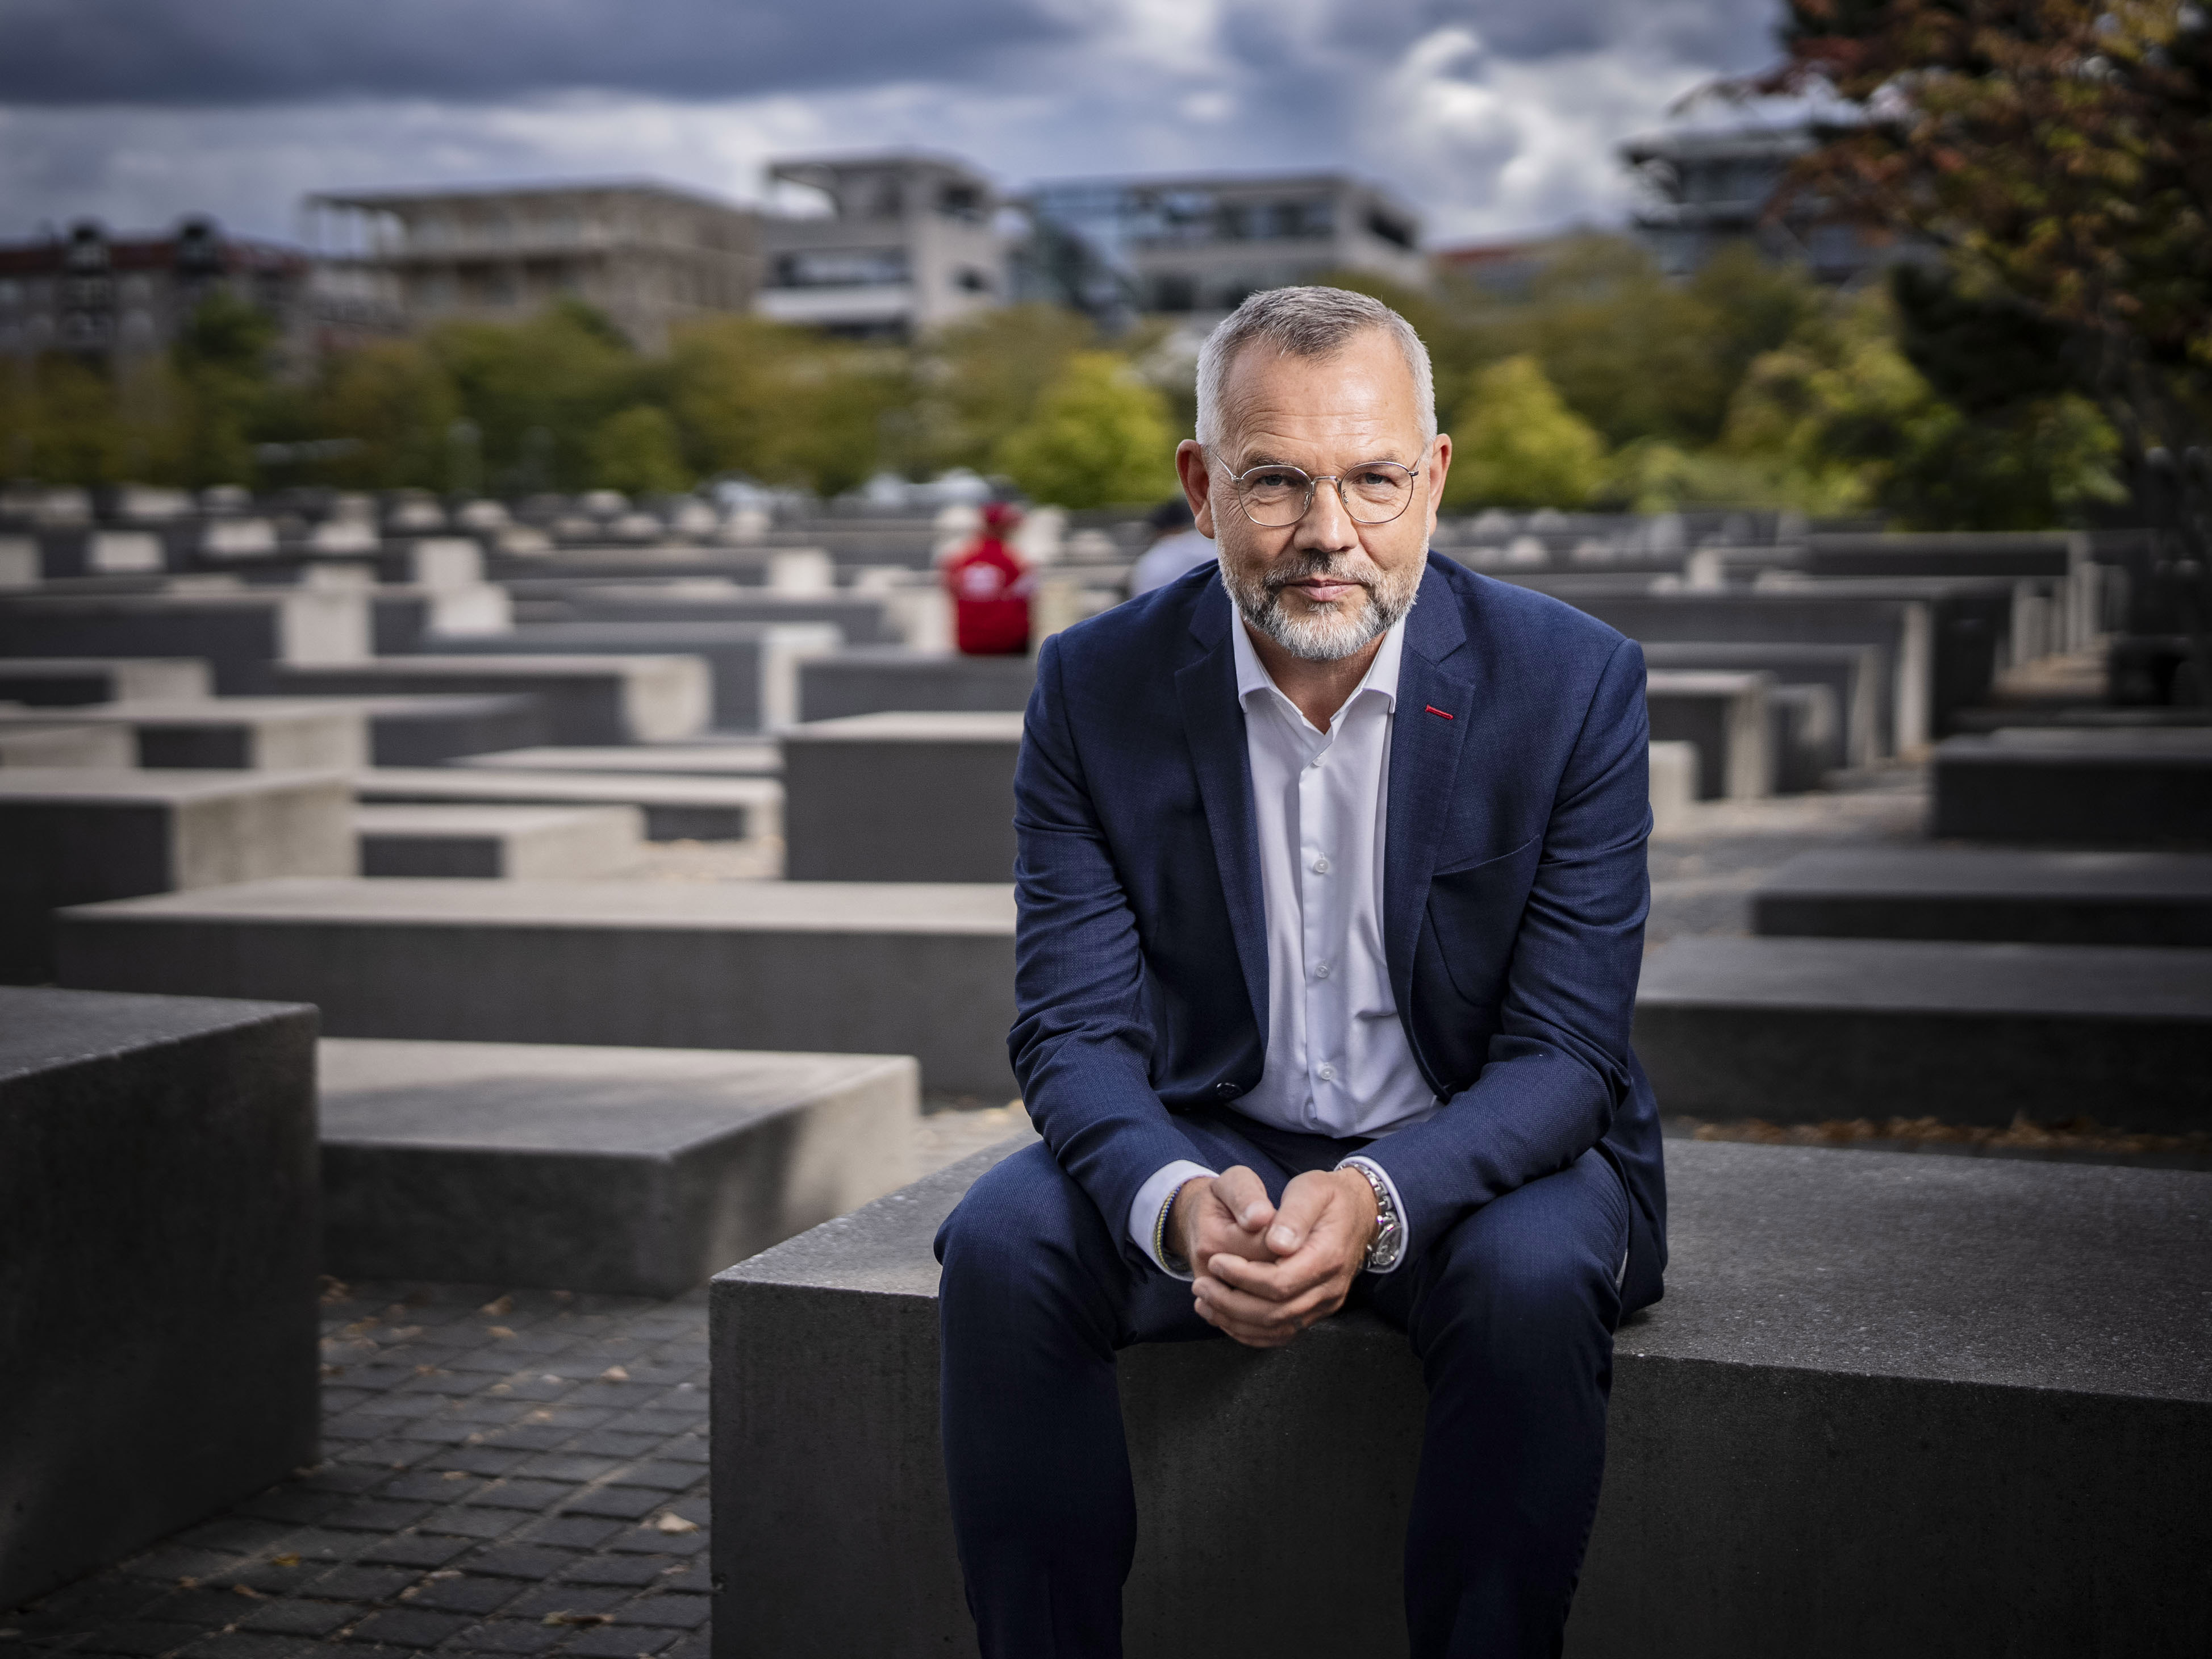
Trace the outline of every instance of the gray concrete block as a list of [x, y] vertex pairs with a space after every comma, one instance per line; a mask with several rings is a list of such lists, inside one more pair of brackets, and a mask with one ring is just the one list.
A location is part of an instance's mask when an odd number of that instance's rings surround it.
[[567, 582], [542, 580], [510, 583], [526, 622], [567, 620], [615, 623], [718, 623], [831, 625], [848, 646], [894, 646], [902, 642], [899, 630], [884, 599], [846, 594], [807, 594], [718, 584], [722, 592], [678, 584], [659, 586], [606, 582]]
[[0, 707], [0, 768], [129, 769], [137, 764], [137, 751], [131, 731], [123, 726], [90, 723], [64, 723], [51, 713], [33, 716]]
[[277, 877], [341, 875], [353, 870], [355, 857], [349, 821], [352, 797], [345, 777], [338, 775], [0, 768], [0, 983], [36, 983], [52, 975], [50, 913], [64, 905]]
[[1015, 854], [1012, 779], [1022, 737], [1021, 714], [886, 713], [806, 723], [782, 735], [787, 876], [792, 879], [994, 882], [1011, 880]]
[[34, 707], [58, 707], [152, 699], [204, 698], [213, 696], [213, 680], [204, 662], [190, 659], [56, 659], [42, 660], [21, 658], [0, 661], [0, 700]]
[[458, 767], [425, 769], [375, 769], [356, 775], [359, 799], [375, 804], [460, 804], [574, 806], [611, 805], [635, 807], [644, 814], [646, 836], [652, 840], [740, 840], [781, 834], [783, 788], [776, 778], [667, 775], [599, 772], [542, 773]]
[[369, 697], [356, 700], [368, 723], [370, 763], [379, 767], [402, 768], [435, 766], [482, 754], [510, 750], [541, 742], [546, 726], [536, 698], [527, 694], [505, 695]]
[[[2193, 1325], [2174, 1320], [2212, 1269], [2212, 1177], [2201, 1174], [1669, 1141], [1670, 1261], [1667, 1298], [1619, 1334], [1605, 1484], [1565, 1650], [1575, 1659], [1940, 1652], [2066, 1658], [2084, 1651], [2188, 1653], [2212, 1639], [2212, 1584], [2198, 1568], [2212, 1540], [2212, 1362]], [[935, 1227], [976, 1176], [1020, 1143], [1008, 1143], [728, 1270], [712, 1285], [717, 1659], [974, 1654], [945, 1510], [938, 1433]], [[1141, 1522], [1137, 1557], [1123, 1602], [1132, 1659], [1237, 1649], [1287, 1653], [1403, 1653], [1401, 1551], [1425, 1402], [1418, 1367], [1401, 1334], [1358, 1312], [1323, 1322], [1283, 1352], [1258, 1353], [1223, 1340], [1127, 1348], [1118, 1366]], [[1316, 1489], [1330, 1493], [1330, 1524], [1307, 1547], [1246, 1552], [1225, 1580], [1217, 1543], [1263, 1515], [1307, 1513]]]
[[717, 731], [745, 732], [787, 726], [798, 717], [798, 665], [804, 659], [835, 651], [842, 642], [837, 629], [825, 623], [782, 624], [737, 622], [582, 622], [527, 624], [509, 633], [474, 637], [433, 635], [422, 648], [451, 653], [511, 655], [668, 653], [695, 657], [708, 665], [713, 682], [711, 725]]
[[380, 586], [366, 591], [371, 610], [374, 653], [378, 655], [404, 654], [446, 647], [431, 642], [465, 636], [505, 634], [513, 627], [513, 605], [504, 590], [485, 582], [463, 586]]
[[1773, 682], [1763, 672], [1660, 670], [1646, 677], [1651, 738], [1656, 741], [1688, 741], [1697, 745], [1699, 759], [1700, 799], [1756, 799], [1771, 793], [1774, 741], [1770, 725], [1769, 699]]
[[2017, 1114], [2043, 1122], [2085, 1116], [2134, 1132], [2176, 1133], [2212, 1128], [2212, 1073], [2203, 1062], [2212, 1044], [2212, 951], [2087, 945], [1897, 941], [1852, 939], [1680, 938], [1653, 952], [1644, 963], [1634, 1024], [1634, 1042], [1663, 1111], [1694, 1116], [1799, 1122], [1863, 1117], [1937, 1117], [1957, 1123], [2008, 1124]]
[[776, 739], [762, 738], [599, 748], [545, 746], [517, 749], [457, 757], [453, 763], [460, 767], [500, 771], [776, 778], [781, 774], [781, 748]]
[[2142, 852], [2065, 852], [1980, 848], [1885, 847], [1821, 851], [1802, 854], [1773, 872], [1750, 896], [1754, 931], [1762, 934], [2212, 948], [2212, 856]]
[[1808, 537], [1802, 568], [1813, 575], [1829, 577], [2064, 577], [2071, 572], [2081, 538], [2067, 532], [1816, 532]]
[[316, 1459], [319, 1421], [317, 1149], [312, 1008], [12, 988], [0, 991], [0, 1611], [14, 1607], [244, 1498]]
[[1800, 793], [1820, 788], [1828, 774], [1848, 764], [1844, 725], [1832, 690], [1821, 684], [1793, 684], [1771, 686], [1768, 696], [1771, 776], [1775, 793]]
[[320, 1046], [325, 1270], [346, 1278], [404, 1279], [535, 1285], [659, 1297], [678, 1295], [734, 1261], [891, 1191], [910, 1176], [913, 1125], [919, 1114], [918, 1069], [912, 1058], [333, 1039]]
[[185, 657], [208, 662], [218, 692], [228, 695], [267, 691], [271, 665], [342, 663], [361, 660], [369, 653], [368, 601], [360, 592], [300, 587], [97, 594], [9, 594], [0, 600], [0, 658]]
[[804, 662], [799, 670], [799, 717], [807, 722], [882, 712], [1019, 712], [1024, 708], [1035, 679], [1035, 660], [1025, 657], [965, 657], [884, 647], [850, 649]]
[[2212, 846], [2212, 731], [2187, 728], [2019, 728], [1950, 739], [1937, 747], [1933, 770], [1933, 833], [1937, 836], [1992, 842], [2129, 845]]
[[85, 988], [149, 990], [191, 985], [210, 994], [279, 994], [318, 1004], [331, 1035], [426, 1039], [916, 1054], [927, 1087], [1003, 1100], [1013, 1089], [1005, 1040], [1013, 1016], [1012, 889], [979, 884], [354, 880], [266, 883], [74, 908], [59, 922], [62, 981]]
[[465, 805], [358, 805], [351, 815], [359, 848], [359, 874], [368, 878], [568, 880], [611, 876], [636, 863], [643, 852], [643, 814], [635, 806], [560, 807]]
[[706, 727], [711, 707], [711, 682], [706, 665], [692, 656], [582, 655], [527, 656], [422, 655], [381, 658], [341, 667], [288, 667], [274, 675], [276, 689], [294, 696], [530, 695], [538, 699], [549, 741], [587, 745], [665, 741], [690, 735]]
[[[152, 769], [213, 769], [230, 770], [351, 770], [368, 763], [367, 724], [360, 709], [309, 699], [225, 697], [205, 699], [153, 700], [86, 706], [72, 711], [72, 722], [113, 726], [129, 735], [136, 759], [122, 763]], [[0, 713], [0, 726], [51, 718]]]
[[1721, 642], [1653, 641], [1643, 644], [1647, 666], [1653, 670], [1765, 672], [1778, 687], [1823, 687], [1831, 694], [1841, 723], [1844, 757], [1837, 765], [1870, 767], [1886, 752], [1887, 734], [1879, 715], [1884, 656], [1880, 648], [1869, 646], [1781, 643], [1755, 641]]

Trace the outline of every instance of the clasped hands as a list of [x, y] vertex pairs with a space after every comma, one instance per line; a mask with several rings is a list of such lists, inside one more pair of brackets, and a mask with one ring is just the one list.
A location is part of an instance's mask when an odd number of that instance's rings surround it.
[[1280, 1206], [1271, 1203], [1260, 1177], [1249, 1167], [1236, 1166], [1213, 1177], [1194, 1177], [1179, 1189], [1165, 1232], [1170, 1253], [1192, 1265], [1196, 1310], [1203, 1319], [1243, 1344], [1259, 1348], [1279, 1347], [1343, 1304], [1374, 1236], [1376, 1217], [1375, 1192], [1362, 1176], [1352, 1170], [1312, 1171], [1297, 1176], [1286, 1185]]

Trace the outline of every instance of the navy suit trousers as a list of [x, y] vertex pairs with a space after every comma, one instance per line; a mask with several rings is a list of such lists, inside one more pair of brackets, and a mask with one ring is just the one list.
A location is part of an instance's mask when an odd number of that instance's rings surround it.
[[[1599, 1494], [1620, 1267], [1629, 1242], [1629, 1200], [1620, 1176], [1595, 1149], [1566, 1169], [1505, 1193], [1440, 1237], [1418, 1238], [1395, 1273], [1356, 1279], [1352, 1298], [1406, 1332], [1421, 1363], [1430, 1397], [1407, 1543], [1405, 1601], [1413, 1659], [1556, 1655]], [[1112, 1227], [1040, 1144], [1006, 1160], [981, 1178], [940, 1230], [943, 1443], [957, 1545], [984, 1659], [1114, 1659], [1121, 1650], [1121, 1594], [1133, 1557], [1138, 1519], [1115, 1374], [1115, 1351], [1135, 1342], [1224, 1338], [1194, 1313], [1189, 1287], [1133, 1256], [1119, 1218]], [[1221, 1111], [1183, 1115], [1177, 1124], [1215, 1168], [1252, 1167], [1277, 1200], [1291, 1176], [1332, 1166], [1364, 1142], [1288, 1133]], [[1314, 1570], [1328, 1571], [1325, 1540], [1315, 1539]]]

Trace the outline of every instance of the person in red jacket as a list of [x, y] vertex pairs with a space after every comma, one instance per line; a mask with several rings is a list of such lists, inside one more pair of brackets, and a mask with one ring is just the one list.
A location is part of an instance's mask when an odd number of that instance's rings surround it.
[[1004, 540], [1021, 520], [1019, 512], [1009, 504], [993, 501], [983, 507], [981, 532], [971, 545], [951, 559], [945, 568], [945, 582], [954, 601], [957, 646], [960, 653], [980, 655], [1024, 654], [1029, 650], [1031, 621], [1030, 596], [1035, 583], [1029, 569]]

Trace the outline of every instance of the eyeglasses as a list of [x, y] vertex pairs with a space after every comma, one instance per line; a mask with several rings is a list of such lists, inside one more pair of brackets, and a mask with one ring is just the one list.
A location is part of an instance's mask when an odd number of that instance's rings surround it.
[[1355, 524], [1369, 526], [1388, 523], [1402, 515], [1411, 502], [1419, 471], [1390, 461], [1365, 463], [1347, 474], [1313, 476], [1294, 466], [1265, 464], [1227, 476], [1243, 510], [1250, 521], [1263, 527], [1279, 528], [1296, 525], [1310, 512], [1317, 487], [1325, 482], [1334, 486], [1348, 518]]

